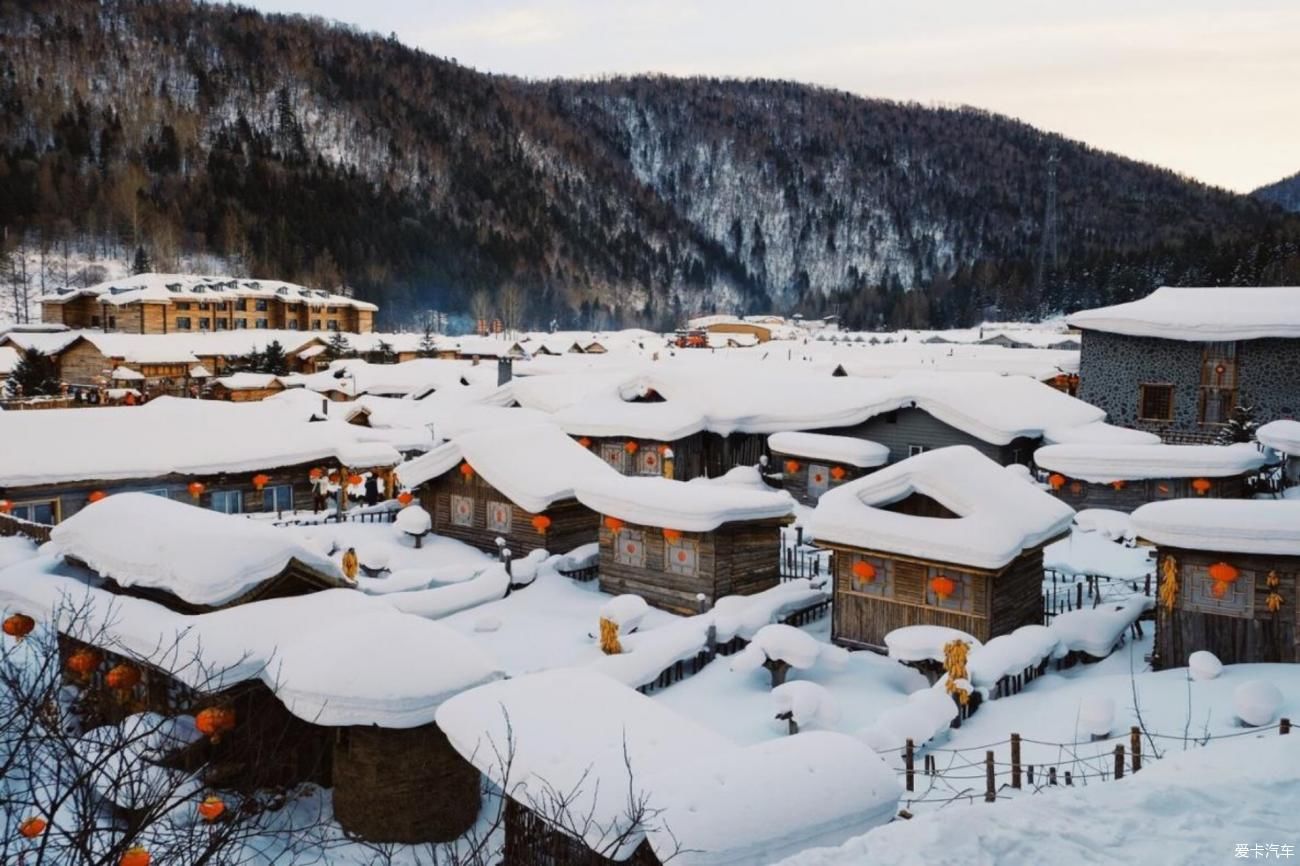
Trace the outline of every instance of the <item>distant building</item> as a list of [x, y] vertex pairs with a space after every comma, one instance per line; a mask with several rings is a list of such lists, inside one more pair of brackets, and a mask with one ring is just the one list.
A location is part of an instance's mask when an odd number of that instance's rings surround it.
[[376, 306], [365, 301], [278, 281], [148, 273], [102, 283], [86, 288], [70, 288], [40, 297], [43, 321], [73, 328], [148, 334], [159, 334], [249, 329], [270, 329], [364, 333], [372, 331]]
[[1079, 398], [1105, 410], [1112, 423], [1148, 430], [1174, 441], [1209, 441], [1237, 405], [1252, 406], [1257, 421], [1264, 422], [1300, 414], [1300, 287], [1175, 288], [1163, 287], [1139, 301], [1075, 313], [1068, 323], [1082, 331]]

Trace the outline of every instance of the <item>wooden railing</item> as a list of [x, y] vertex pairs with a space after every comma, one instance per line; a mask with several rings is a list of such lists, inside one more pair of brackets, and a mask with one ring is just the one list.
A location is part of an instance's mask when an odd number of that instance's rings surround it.
[[29, 538], [41, 545], [50, 540], [51, 526], [32, 522], [20, 519], [8, 514], [0, 514], [0, 536], [12, 536], [21, 535]]

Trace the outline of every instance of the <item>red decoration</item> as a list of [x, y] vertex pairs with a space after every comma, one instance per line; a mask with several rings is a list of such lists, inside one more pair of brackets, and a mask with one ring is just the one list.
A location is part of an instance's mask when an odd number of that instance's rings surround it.
[[1239, 570], [1235, 567], [1225, 562], [1219, 562], [1210, 566], [1207, 571], [1212, 580], [1217, 583], [1229, 584], [1237, 580], [1240, 574]]
[[813, 477], [814, 483], [820, 484], [824, 481], [824, 477], [820, 472]]
[[403, 507], [410, 505], [414, 498], [412, 493], [408, 491], [402, 491], [396, 498]]
[[679, 541], [682, 537], [682, 532], [678, 530], [666, 528], [663, 531], [663, 536], [666, 541], [672, 543]]
[[317, 467], [310, 470], [309, 475], [310, 479], [314, 481], [319, 480], [325, 474], [322, 468]]
[[119, 861], [119, 866], [150, 866], [151, 860], [151, 856], [145, 848], [141, 847], [134, 847], [127, 850], [121, 857]]
[[19, 827], [19, 832], [24, 838], [31, 839], [41, 835], [45, 830], [48, 825], [44, 818], [38, 817], [30, 817], [23, 821]]
[[202, 482], [194, 481], [189, 484], [187, 489], [192, 498], [196, 499], [200, 498], [206, 488]]
[[679, 562], [686, 562], [688, 558], [687, 552], [683, 550], [679, 550], [677, 554], [677, 558]]
[[1059, 473], [1054, 473], [1049, 476], [1048, 481], [1049, 484], [1053, 490], [1059, 490], [1065, 486], [1067, 479]]
[[253, 477], [252, 482], [256, 490], [261, 491], [269, 482], [271, 480], [269, 476], [263, 473], [259, 473]]
[[9, 514], [13, 508], [13, 503], [7, 499], [0, 499], [0, 514]]
[[462, 476], [467, 480], [473, 476], [474, 472], [473, 468], [466, 462], [462, 462], [460, 465], [459, 470]]
[[332, 483], [338, 484], [340, 480], [340, 473], [337, 471], [331, 471], [328, 476], [328, 480]]
[[861, 582], [866, 583], [870, 583], [874, 582], [877, 572], [876, 568], [871, 564], [865, 561], [859, 560], [853, 564], [852, 571], [855, 578]]
[[936, 597], [941, 600], [946, 600], [956, 591], [957, 585], [950, 577], [940, 575], [930, 580], [930, 588]]
[[209, 795], [200, 803], [197, 809], [198, 813], [206, 822], [211, 823], [219, 819], [225, 810], [225, 805], [223, 800], [219, 797], [215, 795]]
[[101, 655], [93, 649], [83, 648], [72, 653], [66, 663], [68, 669], [81, 676], [88, 676], [98, 668], [102, 660]]
[[605, 526], [613, 533], [618, 533], [622, 529], [624, 525], [623, 521], [618, 518], [611, 516], [606, 516], [604, 519]]
[[593, 441], [588, 437], [584, 436], [578, 439], [577, 442], [585, 449], [589, 449]]
[[1205, 478], [1196, 478], [1191, 483], [1192, 489], [1199, 495], [1205, 495], [1212, 487], [1212, 482]]
[[797, 473], [800, 468], [800, 464], [794, 460], [787, 460], [784, 465], [786, 473], [792, 475]]
[[88, 502], [93, 504], [106, 498], [108, 494], [101, 490], [95, 490], [90, 493], [87, 498]]
[[356, 474], [352, 474], [348, 476], [348, 484], [351, 486], [357, 486], [362, 484], [364, 480], [360, 475]]
[[845, 477], [846, 471], [842, 466], [835, 466], [829, 471], [833, 480], [840, 481]]
[[140, 671], [134, 666], [127, 664], [119, 664], [109, 670], [106, 675], [105, 682], [112, 689], [126, 691], [133, 689], [141, 680]]
[[209, 707], [196, 714], [195, 719], [197, 729], [208, 736], [213, 743], [218, 743], [222, 735], [234, 728], [236, 718], [234, 710], [226, 707]]
[[1124, 489], [1126, 485], [1126, 481], [1121, 479], [1116, 480], [1111, 482], [1111, 486], [1117, 491]]
[[32, 617], [19, 613], [15, 613], [6, 618], [3, 623], [3, 633], [19, 641], [23, 640], [35, 628], [35, 622]]
[[625, 452], [630, 455], [634, 455], [639, 450], [639, 446], [637, 442], [633, 440], [629, 440], [624, 446]]
[[531, 523], [535, 530], [541, 534], [545, 534], [551, 525], [551, 518], [543, 514], [539, 514], [532, 518]]

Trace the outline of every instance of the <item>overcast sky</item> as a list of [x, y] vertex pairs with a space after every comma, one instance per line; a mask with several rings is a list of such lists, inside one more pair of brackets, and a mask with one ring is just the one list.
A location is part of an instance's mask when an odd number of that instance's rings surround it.
[[483, 70], [538, 78], [644, 72], [785, 78], [846, 89], [863, 95], [941, 104], [969, 104], [1018, 117], [1038, 126], [1242, 192], [1300, 171], [1300, 3], [1295, 0], [973, 0], [863, 0], [859, 2], [739, 0], [549, 0], [542, 2], [425, 0], [241, 0], [263, 10], [315, 14], [385, 34], [393, 32], [406, 43]]

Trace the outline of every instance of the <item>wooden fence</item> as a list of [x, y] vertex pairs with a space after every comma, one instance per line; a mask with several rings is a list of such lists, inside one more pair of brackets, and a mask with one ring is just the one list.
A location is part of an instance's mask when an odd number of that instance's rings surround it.
[[50, 540], [51, 526], [32, 522], [20, 519], [8, 514], [0, 514], [0, 536], [12, 536], [21, 535], [29, 538], [41, 545]]
[[[1058, 614], [1087, 607], [1096, 609], [1102, 602], [1103, 595], [1112, 600], [1123, 597], [1112, 592], [1115, 585], [1128, 589], [1128, 597], [1136, 595], [1152, 596], [1152, 578], [1150, 574], [1141, 579], [1113, 578], [1103, 575], [1072, 575], [1049, 569], [1044, 569], [1044, 583], [1049, 577], [1052, 582], [1050, 590], [1045, 589], [1043, 593], [1044, 625], [1050, 625], [1053, 618]], [[1103, 593], [1103, 588], [1109, 591]]]

